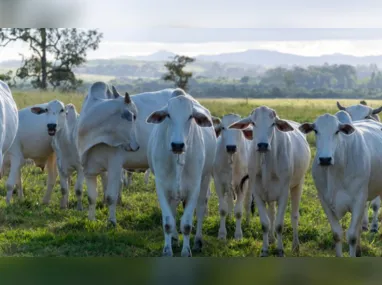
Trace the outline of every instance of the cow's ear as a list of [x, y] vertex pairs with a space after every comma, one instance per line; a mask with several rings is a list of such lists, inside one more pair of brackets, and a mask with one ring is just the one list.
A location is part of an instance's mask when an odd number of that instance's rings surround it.
[[352, 125], [348, 124], [340, 124], [339, 127], [339, 131], [343, 133], [348, 135], [352, 134], [355, 130], [355, 129]]
[[216, 136], [217, 139], [220, 135], [222, 130], [222, 126], [219, 124], [220, 125], [215, 125], [214, 128]]
[[32, 107], [31, 110], [32, 113], [39, 115], [47, 112], [48, 110], [46, 108], [36, 107]]
[[214, 125], [218, 125], [222, 123], [221, 122], [220, 118], [213, 116], [211, 116], [212, 121]]
[[294, 129], [287, 121], [276, 118], [275, 124], [276, 124], [277, 129], [283, 132], [287, 132], [295, 130]]
[[249, 127], [250, 125], [254, 125], [250, 117], [248, 117], [232, 124], [227, 128], [232, 129], [245, 129]]
[[147, 123], [158, 124], [162, 122], [168, 115], [168, 113], [167, 108], [165, 108], [154, 112], [148, 117], [146, 121]]
[[206, 115], [201, 112], [200, 112], [194, 108], [193, 113], [192, 115], [195, 120], [196, 123], [201, 127], [209, 127], [213, 126], [212, 120]]
[[314, 130], [314, 124], [310, 123], [304, 123], [300, 125], [299, 128], [299, 129], [302, 133], [307, 134]]
[[251, 129], [246, 129], [242, 130], [242, 131], [246, 139], [251, 140], [253, 140], [253, 130]]

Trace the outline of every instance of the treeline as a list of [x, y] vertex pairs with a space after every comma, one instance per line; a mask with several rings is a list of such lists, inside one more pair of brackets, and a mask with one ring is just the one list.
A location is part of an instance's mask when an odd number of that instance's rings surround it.
[[[164, 64], [165, 63], [160, 61], [156, 62], [131, 60], [127, 59], [112, 59], [108, 60], [91, 60], [82, 66], [75, 69], [76, 73], [122, 77], [122, 78], [126, 77], [135, 78], [139, 77], [144, 78], [161, 78], [166, 71]], [[197, 60], [186, 67], [186, 70], [192, 71], [195, 76], [199, 76], [211, 78], [216, 78], [223, 77], [239, 79], [248, 75], [257, 76], [264, 72], [265, 68], [261, 66], [229, 63], [222, 63], [202, 61]]]
[[[382, 74], [376, 65], [364, 66], [360, 77], [358, 74], [360, 70], [353, 66], [347, 65], [328, 65], [326, 64], [322, 66], [298, 67], [289, 68], [281, 67], [270, 69], [260, 76], [245, 76], [239, 79], [235, 79], [226, 77], [221, 77], [213, 79], [202, 76], [197, 76], [189, 80], [189, 91], [193, 96], [201, 98], [205, 97], [212, 98], [228, 97], [237, 98], [382, 98]], [[171, 84], [158, 79], [138, 79], [120, 78], [110, 82], [123, 90], [135, 93], [150, 91], [166, 88], [173, 87]]]

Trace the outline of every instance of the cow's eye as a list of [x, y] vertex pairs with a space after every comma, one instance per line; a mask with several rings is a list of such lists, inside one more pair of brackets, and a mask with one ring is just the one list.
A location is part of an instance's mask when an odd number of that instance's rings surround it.
[[317, 131], [317, 130], [314, 130], [315, 134], [319, 133]]
[[221, 130], [224, 130], [225, 128], [226, 127], [221, 127]]
[[170, 114], [167, 114], [167, 117], [171, 119]]
[[61, 108], [60, 113], [64, 112], [64, 109], [62, 109]]
[[340, 131], [338, 130], [334, 133], [337, 135]]
[[46, 107], [45, 112], [48, 112], [48, 109]]
[[194, 116], [190, 115], [189, 119], [190, 121], [193, 117]]
[[134, 119], [135, 120], [136, 120], [136, 116], [135, 113], [133, 117]]
[[274, 123], [271, 125], [272, 127], [276, 125], [276, 123]]

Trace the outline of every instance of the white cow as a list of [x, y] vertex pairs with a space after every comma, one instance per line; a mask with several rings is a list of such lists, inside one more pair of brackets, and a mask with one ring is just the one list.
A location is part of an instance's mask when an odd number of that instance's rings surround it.
[[[382, 112], [382, 107], [374, 109], [367, 105], [366, 101], [361, 101], [360, 104], [355, 105], [347, 107], [343, 107], [338, 101], [337, 106], [339, 109], [348, 113], [353, 121], [357, 121], [367, 119], [371, 119], [379, 122], [380, 120], [378, 113]], [[374, 200], [371, 201], [370, 205], [373, 211], [373, 215], [371, 227], [370, 232], [374, 233], [378, 233], [378, 214], [381, 204], [381, 197], [377, 196]], [[366, 205], [363, 220], [362, 229], [367, 232], [369, 224], [368, 205]]]
[[0, 158], [0, 172], [2, 168], [5, 155], [10, 148], [15, 139], [17, 132], [19, 123], [17, 106], [15, 102], [10, 89], [8, 85], [4, 82], [0, 80], [0, 134], [0, 145], [1, 149]]
[[[305, 137], [298, 129], [298, 124], [294, 122], [279, 119], [274, 110], [264, 106], [257, 108], [247, 117], [231, 125], [230, 128], [241, 129], [245, 129], [253, 124], [253, 136], [248, 164], [249, 188], [254, 196], [256, 205], [258, 209], [263, 232], [263, 244], [261, 256], [268, 256], [269, 238], [269, 233], [272, 242], [274, 239], [274, 224], [276, 225], [278, 256], [284, 256], [282, 237], [284, 218], [287, 205], [289, 191], [291, 194], [291, 221], [293, 229], [293, 242], [292, 249], [295, 251], [299, 249], [298, 229], [299, 211], [299, 206], [304, 180], [305, 174], [309, 166], [310, 158], [310, 149], [307, 141]], [[275, 208], [274, 202], [278, 202], [278, 210], [275, 223], [274, 222]], [[269, 213], [267, 213], [266, 202], [269, 206]]]
[[199, 249], [202, 238], [202, 224], [205, 210], [203, 206], [206, 198], [212, 172], [216, 146], [216, 138], [210, 113], [199, 107], [183, 92], [176, 90], [173, 98], [169, 100], [166, 106], [152, 113], [147, 119], [148, 123], [157, 124], [150, 135], [147, 154], [150, 168], [155, 176], [156, 189], [162, 212], [162, 218], [165, 241], [162, 255], [172, 256], [172, 237], [177, 237], [176, 216], [176, 209], [180, 201], [185, 201], [185, 207], [180, 226], [183, 238], [182, 256], [191, 256], [190, 241], [190, 236], [194, 211], [197, 206], [197, 228], [195, 240], [195, 248]]
[[82, 211], [82, 191], [84, 176], [74, 136], [75, 129], [78, 119], [78, 115], [73, 104], [64, 105], [61, 101], [55, 100], [49, 102], [46, 108], [36, 107], [31, 109], [32, 113], [39, 115], [43, 114], [46, 121], [47, 131], [49, 135], [53, 137], [52, 145], [57, 157], [57, 163], [60, 180], [62, 197], [60, 204], [61, 208], [68, 208], [69, 188], [69, 179], [72, 173], [75, 171], [77, 172], [77, 180], [75, 186], [75, 193], [77, 197], [77, 209]]
[[45, 103], [21, 109], [18, 113], [18, 119], [19, 123], [16, 137], [5, 158], [7, 167], [10, 168], [8, 178], [6, 184], [7, 194], [6, 203], [10, 203], [15, 185], [18, 190], [19, 199], [23, 197], [23, 192], [21, 176], [21, 169], [28, 159], [33, 160], [37, 166], [44, 170], [46, 166], [48, 175], [47, 182], [47, 189], [43, 201], [44, 204], [49, 204], [54, 185], [57, 177], [56, 158], [55, 154], [51, 145], [52, 137], [48, 134], [46, 121], [44, 117], [34, 115], [31, 111], [33, 108], [46, 109], [49, 103]]
[[235, 239], [240, 240], [243, 236], [241, 225], [243, 210], [243, 203], [245, 203], [248, 224], [250, 217], [250, 209], [251, 199], [248, 197], [252, 195], [248, 190], [248, 184], [245, 185], [243, 191], [239, 188], [242, 177], [248, 173], [248, 164], [250, 141], [244, 136], [251, 136], [253, 130], [249, 129], [241, 130], [227, 129], [232, 124], [240, 120], [240, 116], [236, 114], [228, 114], [223, 116], [220, 124], [214, 126], [216, 134], [218, 138], [213, 173], [215, 187], [219, 200], [220, 226], [218, 238], [225, 240], [227, 235], [226, 226], [226, 216], [232, 212], [233, 208], [233, 201], [236, 196], [236, 205], [234, 210], [235, 214], [236, 222]]
[[[161, 91], [138, 94], [130, 97], [127, 93], [124, 98], [118, 95], [116, 99], [105, 99], [108, 91], [107, 84], [98, 81], [91, 86], [81, 112], [78, 127], [78, 147], [88, 189], [89, 207], [89, 219], [95, 219], [95, 205], [97, 196], [96, 185], [96, 175], [104, 171], [108, 171], [107, 201], [109, 205], [109, 220], [112, 224], [116, 224], [116, 196], [121, 186], [121, 168], [130, 169], [148, 169], [147, 150], [148, 139], [153, 128], [153, 124], [147, 124], [146, 119], [151, 113], [163, 107], [173, 95], [174, 89], [166, 89]], [[197, 101], [193, 100], [195, 105], [202, 107]]]
[[350, 226], [347, 232], [347, 239], [349, 243], [350, 253], [352, 257], [360, 255], [360, 238], [362, 218], [367, 200], [373, 199], [382, 192], [382, 176], [380, 172], [382, 165], [382, 124], [371, 120], [353, 122], [353, 124], [341, 123], [336, 116], [326, 114], [317, 118], [315, 122], [302, 124], [299, 129], [306, 134], [312, 131], [316, 132], [316, 144], [317, 150], [312, 169], [312, 173], [316, 186], [321, 204], [328, 218], [333, 234], [337, 256], [342, 256], [342, 242], [343, 231], [339, 220], [348, 212], [352, 212]]

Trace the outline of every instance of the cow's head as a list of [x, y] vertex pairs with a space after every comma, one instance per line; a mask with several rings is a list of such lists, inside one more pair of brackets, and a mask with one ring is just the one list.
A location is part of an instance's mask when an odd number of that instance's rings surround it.
[[299, 126], [299, 130], [304, 133], [307, 134], [313, 131], [315, 132], [316, 140], [316, 146], [317, 150], [316, 155], [317, 159], [317, 163], [324, 166], [334, 165], [334, 155], [335, 151], [339, 144], [341, 134], [350, 135], [356, 130], [351, 124], [345, 123], [341, 123], [336, 116], [328, 114], [324, 114], [316, 119], [315, 123], [305, 123]]
[[[262, 152], [267, 152], [271, 150], [271, 142], [276, 128], [280, 131], [284, 132], [293, 131], [294, 129], [288, 122], [279, 118], [274, 110], [265, 106], [261, 106], [253, 110], [251, 114], [247, 117], [233, 124], [228, 128], [233, 129], [239, 129], [243, 130], [253, 125], [252, 136], [253, 141], [256, 145], [257, 151]], [[251, 138], [251, 136], [247, 134], [246, 138]]]
[[56, 133], [58, 131], [65, 126], [65, 121], [66, 115], [65, 108], [64, 104], [60, 101], [56, 100], [52, 100], [54, 101], [49, 102], [46, 108], [38, 107], [33, 107], [31, 108], [31, 112], [37, 115], [42, 115], [43, 113], [46, 117], [47, 127], [48, 134], [53, 137]]
[[214, 125], [215, 131], [217, 137], [221, 136], [227, 152], [231, 155], [237, 151], [237, 146], [242, 138], [242, 132], [247, 139], [252, 139], [252, 130], [253, 129], [249, 128], [242, 130], [229, 129], [229, 126], [241, 119], [240, 115], [234, 114], [228, 114], [222, 117], [221, 123]]
[[350, 114], [345, 111], [341, 111], [343, 110], [339, 111], [335, 114], [335, 115], [341, 124], [342, 123], [352, 124], [352, 119], [350, 115]]
[[160, 110], [153, 112], [147, 119], [147, 123], [159, 124], [165, 121], [167, 122], [169, 126], [170, 141], [169, 150], [176, 154], [181, 154], [187, 150], [186, 142], [189, 134], [191, 125], [195, 123], [202, 127], [212, 127], [213, 124], [209, 115], [202, 109], [197, 107], [190, 99], [185, 96], [177, 96], [169, 100], [167, 106], [166, 106]]
[[124, 103], [121, 110], [121, 118], [127, 122], [128, 124], [127, 130], [128, 134], [128, 141], [125, 147], [124, 147], [126, 151], [130, 151], [134, 152], [139, 150], [140, 147], [137, 141], [136, 123], [138, 115], [138, 110], [135, 104], [131, 99], [128, 93], [126, 91], [124, 97], [120, 95], [115, 87], [113, 85], [113, 95], [115, 99], [122, 100], [122, 97]]
[[76, 110], [76, 107], [71, 103], [70, 103], [65, 106], [65, 108], [66, 116], [68, 120], [76, 120], [78, 116], [78, 114]]
[[378, 121], [378, 113], [382, 112], [382, 107], [381, 107], [374, 109], [367, 105], [366, 101], [361, 101], [360, 104], [354, 105], [347, 107], [342, 106], [338, 101], [337, 104], [338, 109], [347, 112], [351, 117], [353, 121], [363, 120], [366, 119], [370, 119]]

